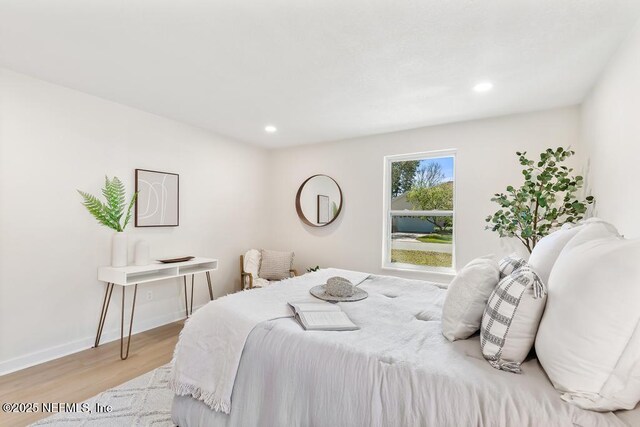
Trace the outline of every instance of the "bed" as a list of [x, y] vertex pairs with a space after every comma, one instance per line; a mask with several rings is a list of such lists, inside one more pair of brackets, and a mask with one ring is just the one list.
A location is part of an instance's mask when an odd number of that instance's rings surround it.
[[[231, 397], [232, 405], [229, 414], [216, 411], [201, 401], [187, 395], [175, 396], [172, 407], [172, 421], [181, 427], [204, 426], [425, 426], [520, 426], [533, 425], [556, 426], [615, 426], [634, 425], [635, 410], [620, 414], [586, 411], [562, 401], [533, 356], [524, 363], [521, 375], [495, 370], [482, 357], [477, 335], [467, 340], [450, 343], [441, 335], [440, 314], [446, 291], [433, 283], [382, 276], [370, 276], [359, 286], [370, 294], [361, 302], [341, 303], [341, 307], [361, 329], [348, 332], [304, 331], [293, 318], [281, 318], [258, 323], [248, 335], [240, 360]], [[303, 287], [314, 275], [304, 275], [276, 286]]]

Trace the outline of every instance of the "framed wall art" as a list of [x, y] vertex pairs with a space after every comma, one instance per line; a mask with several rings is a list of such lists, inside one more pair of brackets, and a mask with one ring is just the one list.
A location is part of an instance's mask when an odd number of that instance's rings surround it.
[[135, 227], [173, 227], [179, 225], [179, 174], [142, 169], [135, 169], [135, 189], [138, 195], [135, 205]]

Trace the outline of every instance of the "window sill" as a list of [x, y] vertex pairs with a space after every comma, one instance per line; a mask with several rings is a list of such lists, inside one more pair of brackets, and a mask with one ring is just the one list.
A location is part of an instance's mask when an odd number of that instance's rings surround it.
[[391, 264], [386, 264], [382, 266], [382, 270], [397, 271], [417, 273], [423, 273], [435, 276], [438, 276], [444, 279], [452, 279], [456, 275], [456, 271], [452, 268], [440, 267], [423, 267], [410, 264], [396, 263]]

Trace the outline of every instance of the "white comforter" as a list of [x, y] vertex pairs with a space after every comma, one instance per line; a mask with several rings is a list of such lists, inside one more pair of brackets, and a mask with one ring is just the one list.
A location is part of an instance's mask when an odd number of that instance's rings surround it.
[[257, 324], [268, 320], [293, 316], [292, 310], [288, 307], [288, 302], [314, 298], [308, 293], [311, 287], [325, 283], [329, 277], [341, 276], [350, 280], [354, 285], [358, 285], [370, 275], [363, 273], [334, 269], [325, 269], [316, 273], [286, 280], [268, 287], [229, 295], [214, 301], [199, 310], [187, 323], [182, 331], [175, 351], [170, 386], [177, 395], [188, 395], [202, 401], [216, 411], [229, 413], [234, 382], [247, 337]]
[[[624, 425], [611, 413], [599, 413], [582, 410], [563, 401], [551, 385], [535, 359], [524, 362], [521, 375], [495, 370], [482, 358], [477, 338], [450, 343], [441, 335], [440, 314], [445, 291], [429, 283], [373, 275], [360, 286], [369, 292], [369, 298], [356, 303], [341, 303], [341, 307], [361, 329], [348, 332], [306, 332], [291, 318], [261, 322], [251, 333], [246, 343], [233, 389], [232, 408], [229, 415], [213, 411], [200, 402], [188, 397], [174, 398], [173, 421], [182, 427], [197, 426], [247, 426], [252, 425], [297, 426], [572, 426]], [[214, 363], [209, 359], [201, 359], [198, 364]], [[312, 280], [310, 275], [298, 281]], [[293, 281], [281, 286], [295, 286]], [[189, 323], [198, 321], [196, 315]]]

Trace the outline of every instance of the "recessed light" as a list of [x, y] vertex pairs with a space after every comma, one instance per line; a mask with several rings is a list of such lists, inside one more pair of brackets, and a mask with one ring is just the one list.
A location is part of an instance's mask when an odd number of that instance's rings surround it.
[[271, 125], [268, 125], [263, 129], [268, 133], [274, 133], [278, 130], [277, 129], [275, 126]]
[[480, 92], [478, 93], [487, 92], [494, 88], [493, 87], [493, 83], [492, 83], [488, 81], [483, 81], [485, 82], [480, 82], [476, 84], [473, 88], [474, 92]]

